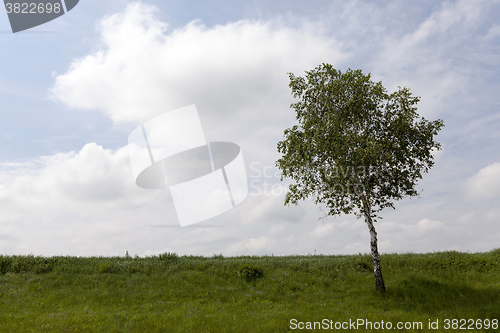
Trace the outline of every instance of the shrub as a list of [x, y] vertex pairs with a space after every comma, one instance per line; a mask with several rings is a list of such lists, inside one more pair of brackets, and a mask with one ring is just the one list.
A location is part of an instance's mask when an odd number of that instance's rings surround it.
[[261, 269], [251, 265], [245, 264], [238, 269], [238, 275], [244, 279], [248, 282], [262, 278], [264, 275], [262, 270]]

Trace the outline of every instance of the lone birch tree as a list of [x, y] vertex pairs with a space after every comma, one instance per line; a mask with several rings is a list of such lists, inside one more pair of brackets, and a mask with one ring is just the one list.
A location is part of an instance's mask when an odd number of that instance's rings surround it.
[[281, 179], [290, 178], [294, 181], [289, 187], [285, 197], [285, 205], [296, 204], [301, 200], [313, 197], [315, 204], [322, 203], [326, 205], [326, 216], [354, 213], [357, 218], [363, 218], [369, 229], [371, 250], [376, 290], [386, 292], [378, 255], [377, 236], [374, 224], [379, 217], [376, 213], [387, 207], [395, 208], [393, 202], [404, 197], [419, 195], [416, 189], [417, 181], [434, 165], [432, 151], [441, 149], [441, 144], [433, 140], [444, 124], [441, 119], [429, 121], [418, 115], [416, 105], [421, 98], [413, 96], [408, 88], [400, 88], [390, 95], [380, 82], [372, 82], [369, 75], [365, 75], [359, 70], [348, 69], [345, 73], [335, 69], [329, 64], [322, 64], [302, 77], [289, 73], [292, 96], [301, 100], [289, 106], [295, 110], [298, 124], [284, 130], [284, 140], [278, 143], [278, 151], [283, 155], [275, 164], [282, 172]]

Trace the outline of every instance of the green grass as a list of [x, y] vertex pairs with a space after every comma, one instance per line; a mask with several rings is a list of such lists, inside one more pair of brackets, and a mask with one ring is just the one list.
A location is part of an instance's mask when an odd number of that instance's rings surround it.
[[[91, 258], [67, 257], [0, 256], [0, 332], [280, 332], [312, 330], [291, 330], [290, 319], [306, 322], [329, 320], [342, 322], [351, 320], [364, 319], [374, 322], [422, 322], [425, 332], [429, 321], [439, 320], [440, 329], [433, 332], [450, 331], [443, 328], [445, 319], [500, 319], [500, 249], [485, 253], [444, 252], [425, 254], [387, 254], [380, 257], [387, 290], [386, 294], [376, 293], [370, 257], [366, 255], [337, 256], [233, 257], [214, 256], [210, 258], [167, 254], [149, 258], [115, 257], [95, 257]], [[394, 327], [393, 332], [418, 330], [398, 330]], [[359, 331], [370, 331], [360, 327]]]

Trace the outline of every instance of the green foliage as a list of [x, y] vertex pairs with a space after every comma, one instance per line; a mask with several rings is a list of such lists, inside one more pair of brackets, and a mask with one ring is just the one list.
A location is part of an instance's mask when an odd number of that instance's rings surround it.
[[263, 271], [257, 267], [252, 265], [244, 264], [238, 271], [238, 275], [247, 281], [247, 282], [254, 281], [263, 277], [264, 275]]
[[178, 255], [176, 253], [172, 253], [166, 252], [168, 253], [165, 253], [158, 255], [158, 258], [161, 260], [174, 262], [178, 260]]
[[418, 116], [416, 106], [420, 97], [413, 97], [408, 87], [389, 94], [380, 82], [374, 82], [359, 70], [348, 69], [345, 74], [328, 64], [323, 64], [302, 77], [289, 73], [292, 95], [300, 100], [290, 106], [295, 109], [298, 124], [284, 131], [284, 140], [278, 143], [278, 151], [284, 155], [275, 163], [282, 172], [282, 178], [292, 178], [296, 183], [291, 184], [285, 198], [285, 204], [295, 204], [312, 196], [316, 203], [325, 203], [328, 209], [327, 215], [333, 215], [354, 213], [359, 217], [365, 215], [376, 217], [375, 213], [386, 207], [394, 207], [393, 201], [418, 194], [415, 188], [417, 181], [434, 165], [432, 150], [440, 150], [440, 144], [433, 139], [444, 125], [442, 120], [429, 121]]
[[46, 258], [40, 256], [36, 257], [32, 255], [26, 256], [0, 256], [0, 273], [4, 274], [8, 272], [19, 273], [26, 272], [30, 271], [38, 274], [43, 273], [47, 273], [52, 271], [54, 266], [58, 264], [58, 258]]
[[372, 272], [373, 268], [371, 260], [371, 256], [366, 255], [362, 256], [363, 255], [358, 255], [357, 257], [355, 269], [361, 272]]

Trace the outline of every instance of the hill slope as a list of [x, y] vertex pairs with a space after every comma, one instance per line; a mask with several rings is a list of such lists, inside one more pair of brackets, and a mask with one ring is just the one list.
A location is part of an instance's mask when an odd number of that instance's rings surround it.
[[[0, 256], [0, 332], [268, 332], [311, 331], [309, 327], [321, 330], [356, 324], [359, 331], [383, 331], [391, 324], [393, 331], [428, 331], [429, 321], [438, 325], [436, 332], [444, 332], [447, 325], [476, 331], [498, 331], [500, 316], [500, 249], [485, 253], [444, 252], [425, 254], [386, 254], [381, 256], [381, 264], [388, 292], [384, 295], [376, 294], [370, 257], [366, 255], [337, 256], [235, 257], [214, 256], [210, 258], [167, 254], [149, 258], [129, 257], [60, 257]], [[397, 329], [398, 322], [403, 329]]]

